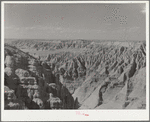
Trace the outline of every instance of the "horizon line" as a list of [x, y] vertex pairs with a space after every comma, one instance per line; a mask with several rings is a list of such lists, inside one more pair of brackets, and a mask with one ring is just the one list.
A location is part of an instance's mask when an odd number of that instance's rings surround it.
[[21, 38], [22, 39], [16, 38], [4, 38], [4, 42], [6, 40], [48, 40], [46, 41], [50, 40], [48, 41], [55, 40], [63, 40], [61, 41], [68, 40], [85, 40], [90, 41], [88, 40], [92, 41], [96, 40], [96, 41], [100, 40], [98, 41], [146, 41], [146, 39], [140, 40], [125, 40], [111, 39], [113, 40], [107, 39], [80, 39], [82, 38], [78, 39], [41, 39], [37, 38], [39, 39], [35, 38], [36, 39], [24, 38], [25, 39]]

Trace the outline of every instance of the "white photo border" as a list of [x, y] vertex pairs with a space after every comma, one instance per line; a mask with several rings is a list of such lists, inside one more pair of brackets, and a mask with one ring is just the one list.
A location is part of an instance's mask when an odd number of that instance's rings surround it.
[[[149, 1], [2, 1], [1, 4], [1, 120], [4, 121], [86, 121], [90, 120], [95, 121], [115, 121], [117, 120], [122, 121], [120, 120], [126, 121], [131, 120], [129, 121], [136, 120], [141, 120], [146, 121], [144, 120], [149, 120]], [[146, 85], [146, 109], [144, 110], [124, 110], [116, 109], [101, 110], [103, 109], [97, 110], [4, 110], [4, 5], [8, 3], [22, 3], [29, 4], [33, 3], [48, 4], [46, 3], [55, 4], [90, 4], [113, 3], [111, 4], [116, 3], [122, 4], [129, 3], [145, 3], [146, 5], [146, 54], [147, 52], [146, 59]], [[87, 114], [90, 116], [78, 115], [77, 112], [84, 113], [82, 114]]]

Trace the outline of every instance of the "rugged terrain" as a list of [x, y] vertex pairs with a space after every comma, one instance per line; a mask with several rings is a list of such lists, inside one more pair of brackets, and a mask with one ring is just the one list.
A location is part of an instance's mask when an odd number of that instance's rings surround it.
[[129, 42], [88, 40], [57, 40], [53, 41], [25, 40], [8, 41], [5, 45], [5, 109], [142, 109], [146, 108], [146, 42], [140, 41], [142, 42], [133, 41]]

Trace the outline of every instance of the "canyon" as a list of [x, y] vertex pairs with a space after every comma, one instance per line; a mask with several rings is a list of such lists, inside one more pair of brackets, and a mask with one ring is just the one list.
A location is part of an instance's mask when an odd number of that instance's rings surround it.
[[14, 40], [12, 41], [6, 40], [4, 48], [5, 67], [4, 72], [4, 97], [5, 109], [145, 109], [146, 107], [146, 41], [111, 41], [89, 40]]

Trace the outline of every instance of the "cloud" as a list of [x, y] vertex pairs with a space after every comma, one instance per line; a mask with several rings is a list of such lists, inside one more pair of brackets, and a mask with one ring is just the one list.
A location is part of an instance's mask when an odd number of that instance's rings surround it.
[[36, 27], [22, 27], [22, 29], [29, 30], [36, 29]]
[[141, 11], [140, 12], [144, 14], [146, 13], [146, 5], [144, 4], [145, 5], [141, 5]]
[[4, 25], [4, 29], [13, 29], [17, 27], [14, 25], [9, 25], [11, 26], [7, 26], [5, 27]]
[[62, 28], [60, 31], [60, 33], [103, 33], [106, 32], [99, 29], [82, 29], [68, 28]]
[[12, 27], [10, 26], [8, 27], [4, 27], [4, 29], [12, 29]]
[[138, 31], [139, 31], [140, 27], [135, 26], [133, 27], [120, 27], [116, 29], [111, 31], [111, 33], [115, 34], [116, 33], [121, 33], [119, 34], [124, 33], [134, 33]]
[[140, 12], [144, 14], [146, 13], [146, 9], [144, 9]]
[[131, 27], [130, 29], [129, 27], [127, 31], [130, 32], [135, 32], [141, 28], [139, 27]]

